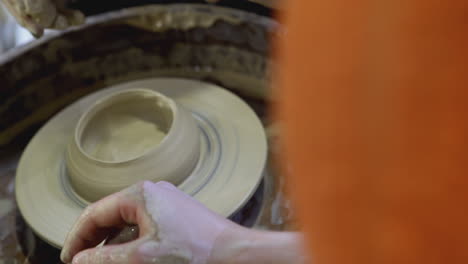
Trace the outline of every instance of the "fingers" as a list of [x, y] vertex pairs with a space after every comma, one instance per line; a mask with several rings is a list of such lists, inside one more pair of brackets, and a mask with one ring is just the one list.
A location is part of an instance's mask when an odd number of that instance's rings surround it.
[[18, 23], [30, 31], [35, 37], [39, 37], [43, 35], [44, 29], [48, 28], [53, 29], [63, 29], [84, 23], [85, 19], [84, 15], [80, 11], [67, 9], [63, 0], [3, 0], [10, 13], [17, 19]]
[[19, 24], [26, 28], [35, 36], [41, 36], [43, 33], [43, 29], [33, 22], [32, 17], [29, 16], [23, 13], [25, 8], [23, 1], [7, 0], [2, 1], [5, 5], [7, 9], [16, 19]]
[[59, 29], [60, 30], [65, 29], [69, 26], [67, 18], [63, 15], [62, 14], [58, 14], [55, 20], [51, 26], [51, 28], [55, 29]]
[[[52, 2], [57, 10], [57, 15], [55, 20], [50, 27], [50, 28], [57, 29], [64, 29], [71, 26], [78, 25], [84, 23], [85, 18], [82, 12], [76, 10], [72, 10], [66, 7], [66, 0], [48, 0]], [[38, 0], [33, 0], [36, 1]]]
[[15, 5], [17, 13], [15, 16], [18, 20], [20, 24], [27, 28], [33, 35], [38, 36], [42, 35], [45, 28], [49, 28], [53, 23], [57, 15], [57, 9], [55, 5], [49, 0], [22, 0], [18, 1], [10, 0], [6, 0], [12, 2], [12, 5]]
[[53, 22], [49, 27], [49, 28], [54, 29], [65, 29], [72, 26], [79, 25], [84, 23], [85, 19], [84, 15], [79, 11], [68, 10], [64, 10], [57, 14], [56, 18]]
[[80, 11], [74, 10], [68, 10], [66, 14], [68, 20], [68, 24], [71, 26], [83, 24], [85, 22], [85, 18], [84, 14]]
[[103, 199], [88, 207], [80, 217], [68, 235], [63, 248], [61, 256], [62, 261], [66, 263], [70, 261], [73, 256], [78, 252], [84, 249], [95, 246], [103, 240], [108, 232], [109, 228], [122, 227], [129, 224], [138, 224], [145, 225], [141, 219], [142, 211], [142, 207], [140, 203], [124, 192], [119, 192]]
[[96, 263], [117, 264], [126, 264], [135, 263], [137, 249], [139, 245], [144, 242], [141, 240], [137, 240], [125, 244], [109, 246], [98, 247], [85, 250], [77, 254], [73, 259], [72, 264], [92, 264]]

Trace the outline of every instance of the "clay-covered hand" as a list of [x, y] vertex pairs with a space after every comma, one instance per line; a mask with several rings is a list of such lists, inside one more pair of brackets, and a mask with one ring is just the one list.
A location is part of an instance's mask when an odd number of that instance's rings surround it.
[[[70, 263], [73, 259], [73, 264], [89, 264], [100, 263], [115, 264], [176, 263], [199, 264], [210, 263], [210, 257], [217, 238], [225, 231], [237, 228], [236, 224], [212, 212], [198, 202], [169, 183], [165, 182], [154, 183], [150, 182], [143, 182], [107, 197], [89, 206], [79, 218], [67, 237], [62, 251], [61, 258], [63, 262]], [[124, 227], [130, 225], [139, 225], [139, 235], [137, 239], [120, 245], [108, 245], [95, 247], [107, 237], [112, 229]]]
[[34, 36], [39, 37], [43, 34], [44, 29], [64, 29], [71, 26], [80, 24], [84, 22], [84, 15], [79, 11], [66, 8], [66, 4], [67, 0], [2, 0], [10, 12], [22, 26], [28, 29]]

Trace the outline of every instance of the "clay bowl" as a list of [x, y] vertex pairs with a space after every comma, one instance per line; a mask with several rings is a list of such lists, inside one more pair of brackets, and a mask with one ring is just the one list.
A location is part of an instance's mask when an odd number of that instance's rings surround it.
[[197, 163], [200, 151], [200, 133], [195, 121], [190, 113], [171, 99], [153, 90], [141, 89], [134, 89], [121, 92], [117, 92], [95, 103], [81, 117], [78, 122], [73, 136], [66, 153], [66, 165], [70, 181], [77, 196], [85, 203], [93, 202], [140, 181], [147, 180], [156, 182], [161, 181], [168, 181], [177, 186], [187, 178]]

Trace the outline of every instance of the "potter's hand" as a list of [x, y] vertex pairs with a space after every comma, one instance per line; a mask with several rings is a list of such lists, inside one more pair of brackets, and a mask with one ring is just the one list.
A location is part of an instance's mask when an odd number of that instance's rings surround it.
[[71, 26], [80, 24], [84, 22], [84, 15], [79, 11], [67, 9], [65, 6], [66, 0], [2, 0], [12, 15], [17, 19], [18, 23], [29, 30], [34, 36], [39, 37], [43, 34], [44, 29], [50, 28], [51, 29], [64, 29]]
[[[68, 235], [61, 256], [62, 261], [66, 263], [81, 264], [105, 263], [110, 264], [136, 263], [140, 264], [151, 263], [185, 263], [202, 264], [211, 262], [209, 259], [216, 239], [225, 231], [237, 225], [212, 212], [199, 203], [170, 184], [165, 182], [155, 183], [145, 182], [133, 186], [103, 199], [88, 207], [78, 220]], [[100, 247], [92, 248], [100, 243], [109, 233], [112, 228], [121, 227], [134, 223], [139, 226], [139, 238], [121, 245], [108, 245]]]

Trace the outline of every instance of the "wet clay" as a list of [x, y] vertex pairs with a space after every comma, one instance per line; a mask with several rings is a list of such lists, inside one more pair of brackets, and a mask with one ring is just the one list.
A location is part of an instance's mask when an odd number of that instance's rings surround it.
[[119, 161], [128, 160], [139, 156], [145, 153], [150, 149], [159, 144], [165, 136], [167, 134], [159, 128], [157, 124], [153, 123], [132, 115], [120, 115], [108, 118], [109, 115], [103, 115], [103, 121], [95, 128], [98, 135], [90, 139], [85, 146], [86, 153], [99, 160], [114, 161]]
[[[92, 118], [85, 126], [81, 142], [83, 150], [94, 159], [111, 162], [118, 162], [130, 160], [138, 157], [146, 153], [158, 145], [165, 137], [169, 130], [172, 120], [172, 113], [170, 107], [165, 103], [160, 101], [151, 102], [152, 99], [147, 98], [140, 101], [131, 100], [122, 104], [112, 105], [100, 110]], [[144, 103], [146, 99], [150, 103]]]

